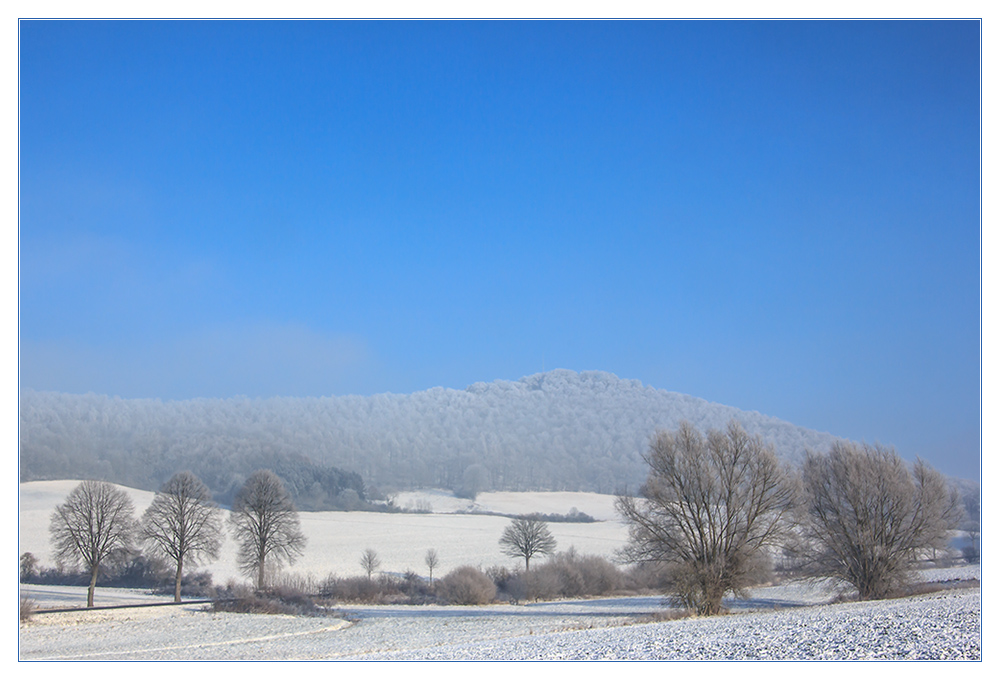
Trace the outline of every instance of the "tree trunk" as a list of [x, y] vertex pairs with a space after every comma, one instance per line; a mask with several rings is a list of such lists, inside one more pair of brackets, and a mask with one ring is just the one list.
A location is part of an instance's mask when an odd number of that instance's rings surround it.
[[697, 612], [700, 614], [714, 616], [720, 614], [722, 607], [722, 599], [726, 591], [715, 583], [704, 585], [702, 591], [702, 611]]
[[183, 558], [178, 558], [175, 582], [174, 602], [181, 602], [182, 568], [183, 570]]
[[258, 571], [257, 588], [259, 591], [263, 591], [265, 587], [265, 561], [262, 556], [258, 561]]
[[705, 603], [705, 611], [701, 614], [712, 616], [718, 615], [721, 611], [721, 597], [712, 595]]
[[526, 573], [530, 571], [529, 563], [530, 557], [526, 555], [525, 557], [526, 569]]
[[87, 604], [88, 609], [94, 607], [94, 595], [98, 574], [99, 564], [95, 563], [92, 567], [91, 572], [91, 577], [88, 589]]

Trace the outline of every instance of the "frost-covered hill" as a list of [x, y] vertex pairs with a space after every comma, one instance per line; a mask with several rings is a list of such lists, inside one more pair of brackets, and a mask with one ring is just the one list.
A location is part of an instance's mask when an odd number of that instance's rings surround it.
[[656, 428], [674, 428], [684, 419], [702, 429], [723, 427], [732, 418], [773, 444], [780, 457], [797, 462], [806, 449], [826, 449], [836, 438], [767, 416], [644, 385], [606, 373], [557, 370], [516, 380], [474, 384], [463, 390], [437, 388], [407, 395], [390, 394], [337, 397], [163, 401], [27, 391], [20, 396], [21, 481], [91, 476], [143, 489], [155, 489], [177, 470], [190, 469], [200, 475], [223, 503], [254, 468], [283, 466], [284, 476], [300, 506], [314, 509], [347, 508], [368, 489], [448, 488], [470, 495], [483, 490], [575, 490], [608, 493], [642, 483], [646, 472], [641, 456]]

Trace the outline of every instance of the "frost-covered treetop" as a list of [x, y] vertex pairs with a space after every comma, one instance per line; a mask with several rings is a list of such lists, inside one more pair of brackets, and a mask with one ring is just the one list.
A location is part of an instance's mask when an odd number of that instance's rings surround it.
[[[641, 457], [656, 429], [673, 429], [686, 420], [699, 429], [722, 428], [734, 417], [749, 433], [762, 435], [785, 461], [799, 462], [807, 449], [825, 450], [836, 438], [831, 435], [802, 428], [779, 419], [648, 386], [601, 371], [552, 370], [511, 381], [477, 382], [463, 390], [436, 388], [409, 394], [307, 398], [159, 400], [27, 391], [20, 396], [22, 478], [27, 479], [65, 477], [69, 472], [154, 489], [179, 469], [193, 469], [215, 492], [241, 483], [251, 468], [267, 467], [270, 459], [304, 460], [358, 473], [367, 485], [383, 488], [440, 487], [459, 489], [474, 476], [478, 490], [585, 490], [611, 493], [640, 485], [647, 471]], [[315, 474], [300, 482], [304, 487], [315, 483]]]

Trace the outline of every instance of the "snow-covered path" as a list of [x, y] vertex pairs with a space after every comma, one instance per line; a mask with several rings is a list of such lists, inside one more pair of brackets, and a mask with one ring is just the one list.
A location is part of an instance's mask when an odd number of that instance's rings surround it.
[[162, 608], [81, 612], [37, 615], [30, 624], [21, 627], [20, 658], [72, 660], [117, 659], [154, 660], [333, 659], [378, 652], [419, 650], [443, 644], [469, 643], [594, 626], [619, 625], [628, 620], [630, 614], [660, 607], [658, 598], [636, 598], [640, 601], [632, 608], [619, 601], [607, 608], [565, 603], [555, 607], [498, 605], [483, 607], [431, 606], [396, 606], [342, 607], [345, 618], [274, 616], [206, 612], [201, 605]]

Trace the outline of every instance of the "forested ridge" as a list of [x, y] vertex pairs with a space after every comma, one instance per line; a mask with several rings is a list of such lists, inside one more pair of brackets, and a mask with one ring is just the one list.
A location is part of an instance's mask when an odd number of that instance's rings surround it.
[[732, 418], [773, 445], [781, 459], [799, 463], [807, 449], [824, 450], [837, 438], [766, 416], [647, 386], [606, 373], [556, 370], [511, 381], [476, 383], [463, 390], [436, 388], [411, 394], [307, 398], [158, 400], [26, 391], [20, 397], [20, 480], [95, 478], [153, 491], [178, 470], [191, 470], [205, 482], [219, 502], [226, 504], [253, 469], [270, 468], [284, 479], [298, 507], [308, 510], [360, 507], [368, 497], [399, 489], [441, 486], [469, 496], [483, 490], [575, 490], [611, 493], [626, 487], [636, 489], [648, 471], [641, 457], [657, 428], [676, 428], [684, 419], [699, 429], [722, 428]]

